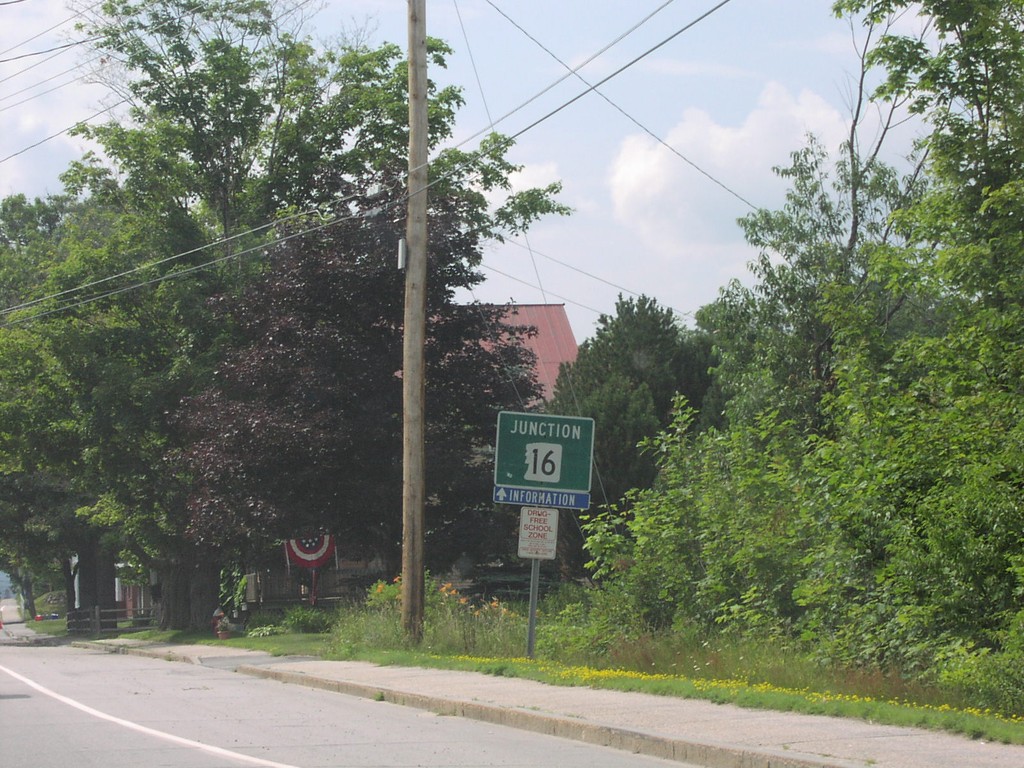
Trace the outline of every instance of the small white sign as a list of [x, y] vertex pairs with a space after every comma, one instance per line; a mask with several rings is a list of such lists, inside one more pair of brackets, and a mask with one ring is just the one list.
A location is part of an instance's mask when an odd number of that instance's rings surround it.
[[556, 555], [558, 523], [559, 514], [557, 509], [530, 507], [523, 507], [521, 510], [518, 552], [519, 557], [533, 559], [555, 559]]

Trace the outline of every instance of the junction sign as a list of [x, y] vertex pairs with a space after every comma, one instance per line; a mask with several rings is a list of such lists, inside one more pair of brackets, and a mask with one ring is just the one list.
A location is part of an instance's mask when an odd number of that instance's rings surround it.
[[594, 420], [587, 418], [503, 411], [499, 413], [495, 448], [494, 501], [500, 503], [562, 508], [584, 509], [589, 508], [594, 434]]

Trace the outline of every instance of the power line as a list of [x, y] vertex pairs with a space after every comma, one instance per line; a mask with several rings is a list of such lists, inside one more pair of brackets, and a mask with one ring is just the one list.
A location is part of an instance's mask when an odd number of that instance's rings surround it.
[[[135, 290], [182, 277], [216, 266], [224, 262], [258, 252], [263, 252], [272, 247], [316, 232], [343, 221], [375, 215], [376, 210], [364, 213], [330, 218], [317, 225], [296, 232], [281, 236], [269, 241], [173, 272], [150, 279], [113, 289], [67, 304], [23, 317], [13, 318], [0, 325], [6, 327], [35, 320]], [[28, 308], [105, 282], [168, 262], [199, 251], [222, 245], [234, 238], [227, 238], [196, 249], [141, 266], [125, 272], [24, 304], [3, 310], [0, 314], [9, 314], [21, 308]], [[265, 228], [288, 220], [288, 219], [261, 227]], [[296, 214], [290, 219], [309, 214]], [[250, 230], [246, 235], [258, 230]]]
[[307, 216], [318, 211], [307, 211], [278, 220], [196, 248], [154, 261], [149, 262], [127, 270], [72, 288], [0, 310], [0, 315], [7, 314], [22, 310], [109, 282], [145, 270], [160, 266], [171, 262], [209, 249], [226, 245], [237, 239], [255, 234], [273, 226], [278, 226], [296, 218]]
[[4, 50], [0, 51], [0, 56], [3, 56], [29, 43], [58, 28], [91, 11], [102, 4], [102, 0], [99, 1], [67, 18], [16, 44]]
[[56, 138], [67, 133], [73, 129], [102, 115], [110, 112], [128, 101], [128, 99], [123, 99], [111, 106], [99, 111], [88, 117], [83, 119], [72, 125], [46, 137], [12, 154], [0, 159], [0, 164], [12, 159]]
[[[508, 279], [528, 287], [539, 290], [540, 286], [528, 282], [487, 264], [480, 264], [482, 268], [500, 275]], [[594, 308], [558, 294], [551, 293], [550, 295], [565, 302], [592, 312], [598, 315], [603, 314], [601, 311]]]
[[[0, 83], [4, 83], [35, 68], [47, 63], [57, 58], [71, 49], [65, 49], [56, 52], [45, 58], [27, 66], [0, 79]], [[25, 87], [14, 93], [19, 93], [37, 86], [68, 72], [81, 68], [84, 65], [76, 64], [62, 72], [45, 79], [37, 83]], [[92, 59], [85, 63], [90, 63], [96, 59]]]
[[[81, 124], [89, 121], [110, 110], [108, 109], [94, 114], [76, 124], [43, 139], [12, 154], [7, 157], [0, 159], [0, 163], [5, 162], [66, 133]], [[121, 62], [114, 54], [101, 54], [80, 65], [67, 69], [63, 72], [3, 97], [0, 97], [0, 102], [23, 92], [39, 86], [65, 73], [76, 69], [80, 69], [98, 59], [103, 62], [105, 58], [111, 58]], [[46, 33], [64, 24], [90, 12], [103, 3], [101, 0], [76, 14], [28, 39], [4, 51], [0, 51], [0, 55], [5, 54], [34, 40]], [[0, 80], [0, 82], [4, 82], [60, 55], [73, 46], [102, 39], [102, 36], [94, 36], [86, 40], [49, 50], [57, 51], [47, 58]], [[83, 79], [87, 74], [40, 93], [32, 96], [0, 110], [5, 109], [22, 104], [33, 99], [47, 94]], [[283, 18], [298, 12], [314, 0], [302, 0], [293, 7]], [[162, 24], [151, 27], [147, 30], [151, 33], [172, 22], [168, 21]], [[133, 37], [141, 43], [147, 45], [146, 41], [138, 35], [133, 33]], [[123, 98], [116, 106], [128, 102], [129, 98]], [[197, 5], [189, 10], [196, 10], [199, 6]]]
[[[488, 126], [476, 132], [457, 144], [456, 149], [468, 143], [520, 111], [568, 79], [579, 70], [585, 67], [616, 45], [645, 23], [649, 18], [662, 9], [659, 8], [610, 42], [589, 56], [576, 67], [552, 82], [515, 107], [510, 110], [496, 120], [492, 120], [488, 114]], [[663, 6], [670, 4], [673, 0], [668, 0]]]
[[[66, 74], [81, 69], [86, 65], [103, 58], [102, 56], [97, 56], [82, 64], [77, 64], [63, 70], [35, 83], [29, 85], [0, 97], [0, 102], [5, 101], [26, 92], [52, 81]], [[83, 79], [86, 75], [81, 75], [59, 86], [64, 87], [78, 81]], [[0, 82], [4, 82], [8, 79], [29, 70], [29, 67], [20, 72], [0, 80]], [[48, 93], [52, 91], [47, 91], [43, 93]]]
[[[638, 298], [644, 294], [613, 282], [557, 258], [536, 250], [532, 245], [525, 245], [518, 242], [515, 238], [510, 238], [506, 243], [529, 251], [531, 255], [539, 256], [593, 280], [604, 284], [621, 292]], [[682, 317], [692, 316], [693, 312], [686, 312], [667, 306], [674, 313]]]
[[[574, 74], [588, 89], [502, 142], [501, 147], [506, 147], [512, 140], [555, 114], [614, 77], [674, 39], [727, 4], [731, 0], [724, 0], [671, 35], [629, 62], [593, 86], [578, 74], [580, 70], [647, 22], [675, 0], [668, 0], [588, 58], [575, 68], [571, 67], [535, 39], [492, 2], [487, 0], [488, 4], [539, 46], [567, 70], [567, 74], [539, 92], [525, 102], [501, 117], [497, 122], [501, 122]], [[598, 91], [598, 94], [635, 124], [700, 172], [750, 207], [757, 209], [751, 203], [690, 161]], [[533, 259], [535, 253], [558, 264], [630, 295], [637, 296], [641, 294], [548, 255], [535, 252], [531, 246], [518, 243], [514, 238], [507, 242], [527, 250]], [[510, 275], [484, 263], [483, 267], [514, 281], [545, 293], [542, 284], [535, 285]], [[558, 295], [562, 300], [601, 315], [600, 311]], [[693, 314], [669, 307], [677, 316], [686, 317]], [[480, 135], [481, 131], [462, 142], [459, 146]], [[538, 284], [540, 279], [537, 273]]]
[[481, 97], [490, 128], [494, 125], [488, 105], [484, 90], [472, 51], [467, 32], [459, 7], [458, 0], [453, 0], [456, 13], [463, 36], [476, 82], [481, 94]]
[[[606, 83], [700, 22], [717, 10], [727, 4], [731, 0], [723, 0], [716, 6], [682, 27], [661, 42], [653, 46], [594, 85], [589, 85], [587, 89], [503, 140], [491, 151], [500, 151], [511, 145], [514, 140], [574, 103], [591, 91]], [[163, 276], [158, 279], [111, 291], [93, 298], [35, 315], [27, 319], [33, 319], [141, 287], [212, 266], [228, 258], [251, 252], [254, 248], [184, 270]], [[319, 226], [290, 235], [280, 240], [259, 246], [254, 250], [260, 250], [286, 240], [316, 231], [342, 219], [340, 217]], [[2, 163], [70, 130], [68, 128], [14, 154], [0, 160]], [[455, 166], [445, 175], [440, 176], [429, 184], [431, 187], [452, 176], [459, 170], [461, 166]], [[112, 110], [128, 100], [124, 99], [76, 124], [80, 124]], [[559, 297], [563, 300], [580, 307], [601, 314], [597, 310], [564, 297]], [[492, 267], [487, 268], [517, 282], [529, 285], [525, 282]], [[401, 201], [396, 201], [393, 205], [401, 204]]]
[[[18, 101], [0, 108], [0, 113], [22, 105], [41, 97], [54, 92], [74, 83], [78, 82], [84, 79], [88, 75], [82, 75], [73, 79], [60, 84], [48, 89], [26, 97]], [[11, 94], [5, 97], [0, 97], [0, 101], [10, 98], [18, 94]], [[16, 93], [21, 93], [32, 88], [38, 86], [31, 86]]]
[[[593, 86], [579, 73], [580, 67], [572, 68], [547, 47], [503, 11], [491, 0], [485, 0], [489, 5], [552, 58], [591, 90], [635, 125], [705, 177], [753, 210], [757, 210], [757, 206], [689, 159], [603, 93], [597, 89], [597, 85]], [[699, 22], [732, 0], [723, 0], [692, 24]], [[640, 21], [638, 25], [645, 23], [674, 0], [669, 0]], [[666, 41], [657, 46], [652, 51], [664, 45]], [[608, 80], [610, 76], [598, 84], [599, 86]]]
[[100, 38], [95, 37], [84, 40], [75, 41], [39, 51], [26, 53], [11, 57], [0, 59], [0, 64], [7, 63], [21, 59], [44, 55], [55, 52], [62, 52], [68, 49], [89, 43]]

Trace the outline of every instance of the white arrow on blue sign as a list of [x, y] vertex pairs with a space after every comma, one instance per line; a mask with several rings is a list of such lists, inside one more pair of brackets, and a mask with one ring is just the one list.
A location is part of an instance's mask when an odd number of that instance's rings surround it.
[[530, 506], [540, 506], [575, 509], [589, 509], [591, 502], [591, 495], [587, 493], [518, 488], [506, 486], [495, 486], [494, 491], [493, 501], [497, 503]]

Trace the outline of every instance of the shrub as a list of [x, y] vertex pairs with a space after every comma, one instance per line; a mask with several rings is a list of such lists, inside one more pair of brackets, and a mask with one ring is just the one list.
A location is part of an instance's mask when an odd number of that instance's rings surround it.
[[268, 637], [286, 633], [286, 629], [282, 626], [278, 625], [260, 625], [251, 627], [247, 630], [246, 635], [253, 638]]
[[977, 647], [970, 643], [955, 643], [939, 655], [936, 662], [937, 677], [940, 684], [950, 689], [966, 706], [984, 710], [992, 710], [1004, 716], [1024, 716], [1024, 612], [1021, 612], [1003, 638], [1002, 648], [997, 650], [986, 647]]
[[286, 611], [281, 622], [288, 631], [300, 633], [328, 633], [331, 629], [334, 618], [329, 612], [308, 606], [293, 606]]
[[389, 582], [379, 580], [368, 588], [365, 604], [370, 608], [385, 609], [398, 609], [401, 604], [401, 577], [399, 576]]
[[627, 593], [616, 585], [609, 585], [602, 589], [574, 590], [580, 599], [575, 602], [565, 602], [564, 594], [556, 593], [551, 602], [545, 601], [545, 605], [564, 606], [553, 615], [545, 614], [543, 622], [538, 622], [537, 641], [537, 653], [547, 658], [572, 663], [582, 662], [600, 664], [612, 648], [644, 634], [647, 626]]
[[[424, 629], [421, 648], [434, 653], [499, 656], [520, 655], [525, 646], [526, 626], [525, 619], [496, 598], [486, 601], [474, 601], [463, 595], [449, 582], [439, 583], [428, 578], [424, 615]], [[390, 582], [378, 581], [368, 589], [364, 607], [351, 607], [340, 611], [332, 632], [332, 653], [343, 658], [348, 657], [359, 647], [394, 650], [406, 649], [410, 646], [400, 622], [401, 579], [397, 578]]]
[[279, 626], [281, 623], [283, 612], [264, 609], [261, 609], [250, 614], [246, 620], [247, 627], [252, 628], [268, 626]]

